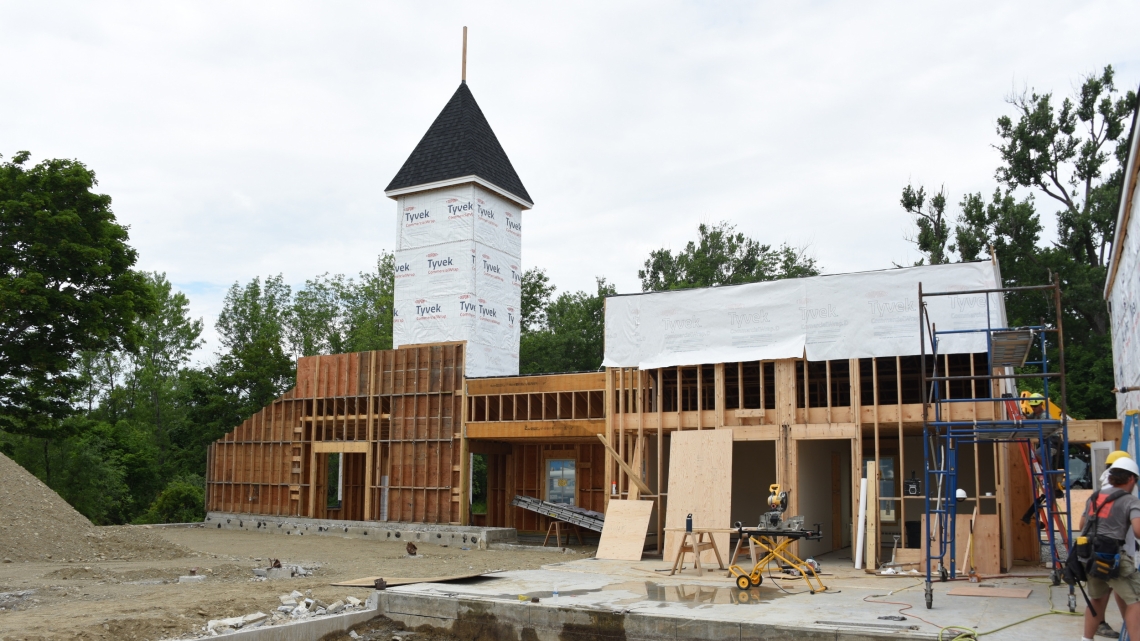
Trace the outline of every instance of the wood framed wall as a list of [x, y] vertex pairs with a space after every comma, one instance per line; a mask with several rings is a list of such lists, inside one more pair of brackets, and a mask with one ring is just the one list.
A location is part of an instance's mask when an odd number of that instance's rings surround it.
[[549, 518], [509, 505], [515, 494], [546, 499], [543, 484], [546, 460], [552, 457], [574, 459], [576, 472], [575, 504], [588, 510], [604, 511], [606, 487], [604, 481], [605, 451], [595, 435], [604, 433], [606, 404], [605, 372], [577, 373], [471, 379], [466, 381], [466, 421], [464, 427], [470, 453], [487, 457], [487, 525], [514, 528], [527, 532], [545, 532]]
[[[462, 455], [463, 387], [463, 344], [449, 343], [298, 359], [297, 386], [210, 446], [207, 475], [207, 510], [243, 513], [430, 523], [465, 523], [467, 463]], [[345, 454], [343, 500], [339, 508], [328, 507], [327, 454]]]
[[[879, 471], [888, 452], [897, 462], [893, 495], [880, 496], [880, 500], [897, 504], [899, 530], [908, 518], [901, 488], [907, 464], [905, 443], [922, 437], [922, 393], [918, 357], [887, 357], [814, 362], [797, 359], [710, 364], [641, 371], [635, 368], [609, 368], [606, 374], [607, 398], [606, 435], [616, 451], [632, 468], [646, 471], [643, 478], [657, 493], [640, 497], [657, 503], [653, 527], [663, 541], [664, 516], [668, 508], [668, 485], [663, 458], [668, 455], [668, 435], [675, 430], [731, 429], [736, 441], [763, 440], [776, 442], [776, 479], [785, 489], [792, 489], [790, 511], [798, 510], [798, 442], [819, 439], [851, 441], [851, 528], [856, 527], [858, 494], [863, 458], [873, 458]], [[1011, 549], [1006, 454], [1002, 448], [992, 448], [992, 495], [977, 500], [992, 501], [1002, 522], [1003, 550]], [[942, 404], [944, 413], [957, 419], [988, 418], [1001, 410], [992, 403], [958, 402]], [[972, 374], [985, 368], [985, 354], [946, 355], [945, 370], [955, 374]], [[622, 467], [607, 457], [605, 487], [616, 483], [617, 493], [606, 498], [628, 498], [631, 485]], [[986, 396], [969, 383], [942, 391], [943, 398], [968, 399]], [[980, 476], [979, 451], [974, 451], [974, 476]], [[651, 467], [646, 459], [652, 448], [657, 459]], [[979, 478], [974, 478], [975, 487], [987, 485]]]

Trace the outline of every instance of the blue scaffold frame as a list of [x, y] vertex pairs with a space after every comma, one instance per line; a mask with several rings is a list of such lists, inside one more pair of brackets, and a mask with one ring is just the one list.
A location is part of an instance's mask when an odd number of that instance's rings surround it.
[[[959, 291], [924, 292], [919, 283], [919, 304], [923, 406], [923, 444], [925, 477], [925, 598], [927, 609], [933, 608], [933, 584], [935, 575], [943, 582], [959, 575], [955, 553], [958, 478], [958, 446], [983, 443], [1014, 444], [1021, 449], [1034, 485], [1038, 509], [1033, 512], [1039, 542], [1054, 585], [1059, 585], [1063, 561], [1074, 536], [1069, 512], [1068, 427], [1065, 382], [1064, 347], [1059, 278], [1046, 285]], [[1035, 293], [1048, 293], [1056, 316], [1052, 324], [1016, 327], [994, 327], [991, 310], [993, 298]], [[988, 374], [955, 377], [941, 371], [939, 342], [950, 335], [986, 335]], [[948, 330], [938, 330], [929, 313], [927, 298], [983, 294], [986, 298], [986, 327]], [[994, 365], [994, 334], [1017, 332], [1029, 338], [1025, 350], [1034, 349], [1039, 360], [1026, 360], [1018, 367]], [[1016, 380], [1037, 378], [1041, 383], [1043, 399], [1033, 399], [1045, 407], [1044, 417], [1023, 417], [1020, 411]], [[954, 420], [949, 409], [955, 403], [987, 403], [993, 404], [994, 412], [989, 420]], [[950, 398], [949, 388], [951, 381], [973, 381], [976, 389], [986, 389], [985, 397]], [[1048, 354], [1051, 345], [1056, 347], [1058, 368], [1051, 372]], [[1059, 400], [1060, 416], [1055, 417], [1050, 413], [1051, 400]], [[1075, 611], [1075, 594], [1070, 586], [1069, 611]], [[1057, 501], [1063, 493], [1064, 510], [1057, 509]], [[1062, 453], [1060, 465], [1055, 465], [1057, 451]]]

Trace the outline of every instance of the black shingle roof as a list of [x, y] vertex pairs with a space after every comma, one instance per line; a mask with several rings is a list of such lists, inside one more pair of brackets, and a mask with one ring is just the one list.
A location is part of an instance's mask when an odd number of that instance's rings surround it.
[[467, 176], [475, 175], [528, 202], [532, 201], [466, 83], [461, 84], [384, 191], [389, 191]]

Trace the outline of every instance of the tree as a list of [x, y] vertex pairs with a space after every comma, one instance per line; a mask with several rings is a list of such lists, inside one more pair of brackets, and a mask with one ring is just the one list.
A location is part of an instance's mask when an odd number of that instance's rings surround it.
[[153, 430], [161, 457], [165, 457], [168, 446], [169, 425], [172, 421], [171, 413], [178, 411], [172, 407], [175, 378], [189, 361], [192, 354], [201, 345], [202, 321], [189, 318], [189, 300], [182, 292], [173, 290], [164, 273], [146, 274], [157, 304], [154, 312], [143, 317], [139, 323], [139, 337], [137, 353], [133, 354], [134, 370], [132, 374], [136, 386], [143, 391], [149, 414], [146, 418], [153, 420]]
[[72, 369], [79, 353], [132, 346], [136, 317], [152, 312], [154, 303], [144, 277], [132, 269], [138, 255], [128, 244], [127, 228], [117, 223], [111, 208], [111, 197], [91, 191], [97, 184], [95, 174], [77, 160], [46, 160], [30, 168], [25, 166], [31, 154], [22, 151], [0, 166], [0, 430], [44, 439], [45, 454], [49, 444], [74, 432], [64, 420], [75, 411], [72, 401], [82, 384]]
[[[927, 202], [924, 188], [920, 186], [916, 191], [909, 185], [904, 188], [900, 204], [911, 215], [918, 229], [918, 233], [912, 240], [924, 255], [916, 264], [941, 264], [950, 262], [946, 254], [948, 234], [948, 226], [945, 216], [946, 197], [944, 187]], [[955, 248], [950, 246], [951, 251]]]
[[[1131, 90], [1121, 95], [1115, 90], [1113, 67], [1107, 66], [1100, 75], [1085, 76], [1076, 97], [1063, 99], [1058, 110], [1052, 94], [1027, 91], [1008, 99], [1015, 116], [1002, 115], [997, 121], [1001, 164], [994, 173], [999, 185], [988, 199], [980, 193], [964, 195], [954, 234], [955, 244], [947, 245], [947, 234], [928, 233], [929, 246], [920, 248], [931, 256], [957, 251], [963, 260], [975, 260], [997, 254], [1006, 286], [1045, 284], [1055, 274], [1061, 279], [1068, 391], [1067, 410], [1075, 417], [1103, 417], [1115, 414], [1107, 306], [1101, 294], [1107, 274], [1106, 261], [1112, 242], [1123, 168], [1127, 158], [1127, 142], [1123, 137], [1127, 116], [1135, 111], [1138, 97]], [[1043, 297], [1019, 296], [1009, 298], [1007, 310], [1011, 325], [1034, 325], [1051, 321], [1054, 314], [1051, 303]], [[1041, 242], [1042, 225], [1034, 194], [1060, 207], [1056, 214], [1058, 240], [1048, 247]], [[913, 208], [906, 205], [922, 192], [907, 185], [903, 191], [902, 206], [913, 216]], [[923, 237], [922, 220], [917, 220], [920, 241]], [[1019, 190], [1031, 192], [1018, 199]]]
[[814, 258], [807, 255], [805, 248], [795, 249], [785, 244], [776, 249], [735, 232], [735, 226], [726, 221], [711, 227], [701, 223], [698, 228], [698, 240], [688, 242], [684, 249], [675, 254], [666, 248], [652, 251], [638, 274], [644, 291], [655, 291], [737, 284], [818, 275], [820, 271]]
[[375, 271], [359, 273], [359, 282], [348, 281], [352, 286], [345, 289], [341, 294], [344, 318], [344, 342], [347, 352], [392, 349], [394, 297], [394, 253], [384, 251], [378, 257]]
[[292, 385], [295, 377], [295, 363], [287, 352], [285, 342], [292, 291], [279, 275], [268, 277], [263, 283], [256, 277], [244, 287], [235, 282], [228, 292], [216, 324], [220, 342], [225, 349], [212, 369], [215, 379], [232, 399], [243, 417], [250, 415], [277, 397]]
[[520, 342], [520, 372], [525, 374], [557, 372], [594, 371], [600, 368], [604, 353], [604, 298], [618, 294], [613, 285], [607, 284], [604, 278], [598, 278], [596, 292], [592, 294], [582, 291], [574, 293], [563, 293], [547, 305], [543, 314], [546, 322], [541, 327], [535, 328], [522, 335]]
[[520, 333], [525, 335], [544, 327], [546, 323], [546, 309], [550, 304], [556, 288], [551, 282], [544, 269], [533, 267], [523, 273], [521, 284], [521, 306]]
[[205, 517], [204, 482], [201, 477], [175, 477], [161, 492], [147, 511], [135, 520], [136, 523], [189, 523], [202, 521]]
[[358, 281], [340, 274], [331, 277], [325, 274], [309, 281], [294, 297], [288, 320], [288, 333], [291, 349], [296, 356], [306, 356], [324, 353], [341, 353], [392, 348], [392, 317], [394, 306], [394, 254], [385, 252], [378, 257], [376, 270], [372, 272], [360, 272]]

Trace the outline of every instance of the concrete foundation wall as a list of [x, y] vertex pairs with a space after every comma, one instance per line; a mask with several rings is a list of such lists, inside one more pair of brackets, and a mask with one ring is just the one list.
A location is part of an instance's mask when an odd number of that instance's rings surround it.
[[216, 512], [208, 512], [204, 524], [208, 527], [300, 536], [326, 535], [384, 541], [401, 541], [480, 545], [496, 543], [512, 543], [517, 541], [516, 529], [485, 527], [362, 521], [346, 521], [284, 517]]
[[411, 628], [426, 626], [448, 631], [462, 639], [512, 639], [563, 641], [590, 641], [598, 639], [620, 639], [626, 641], [660, 641], [664, 639], [704, 641], [745, 640], [783, 641], [855, 641], [920, 639], [934, 641], [935, 635], [906, 629], [903, 623], [897, 629], [849, 628], [804, 623], [792, 626], [659, 615], [634, 614], [621, 611], [563, 607], [550, 605], [466, 598], [444, 598], [389, 590], [380, 592], [378, 607], [380, 613]]

